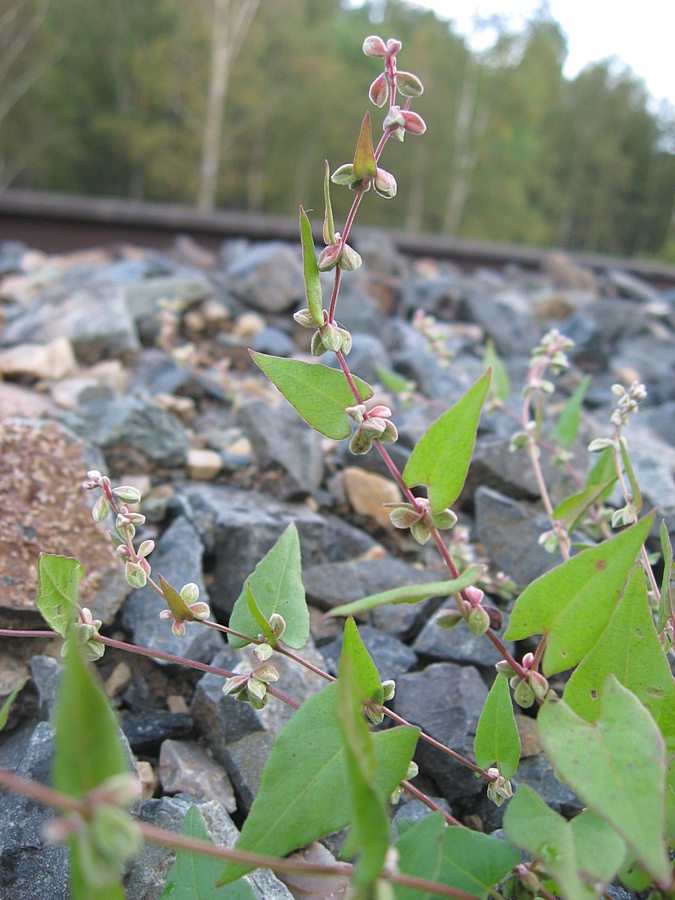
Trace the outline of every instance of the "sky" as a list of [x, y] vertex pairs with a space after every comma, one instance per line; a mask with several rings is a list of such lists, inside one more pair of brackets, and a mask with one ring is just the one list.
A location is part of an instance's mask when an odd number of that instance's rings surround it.
[[[675, 42], [675, 0], [558, 0], [548, 0], [552, 17], [559, 22], [568, 39], [568, 57], [564, 72], [566, 77], [573, 78], [586, 64], [615, 56], [632, 68], [635, 75], [644, 80], [650, 93], [658, 101], [665, 99], [675, 106], [675, 68], [673, 47]], [[484, 18], [496, 13], [507, 14], [516, 26], [523, 22], [540, 4], [534, 0], [414, 0], [416, 5], [434, 9], [438, 15], [455, 21], [457, 31], [468, 36], [472, 33], [472, 18], [477, 13]]]

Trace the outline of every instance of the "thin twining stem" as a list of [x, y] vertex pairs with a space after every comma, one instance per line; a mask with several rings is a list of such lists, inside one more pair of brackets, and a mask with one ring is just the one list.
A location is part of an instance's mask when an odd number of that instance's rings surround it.
[[[188, 837], [138, 820], [134, 820], [143, 838], [149, 842], [176, 849], [180, 849], [254, 868], [265, 867], [277, 872], [301, 873], [351, 878], [355, 868], [350, 864], [337, 862], [333, 865], [324, 865], [297, 859], [280, 858], [233, 848], [219, 847], [210, 842]], [[0, 786], [29, 798], [39, 803], [81, 817], [85, 822], [92, 812], [92, 804], [85, 799], [76, 799], [39, 782], [30, 781], [0, 767]], [[394, 884], [458, 900], [476, 900], [472, 895], [455, 888], [407, 875], [385, 872], [380, 876]]]

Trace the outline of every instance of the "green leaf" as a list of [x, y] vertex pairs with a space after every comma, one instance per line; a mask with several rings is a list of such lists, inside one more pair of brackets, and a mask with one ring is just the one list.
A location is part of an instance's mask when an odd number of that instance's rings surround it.
[[638, 513], [642, 510], [642, 497], [639, 485], [636, 478], [625, 441], [622, 438], [619, 443], [621, 456], [624, 468], [629, 480], [634, 503]]
[[[255, 895], [247, 881], [240, 880], [219, 888], [215, 887], [222, 868], [222, 860], [189, 851], [178, 849], [175, 862], [169, 873], [161, 899], [180, 900], [255, 900]], [[185, 814], [181, 835], [213, 843], [197, 807], [193, 806]]]
[[52, 555], [41, 553], [38, 562], [38, 593], [36, 602], [38, 609], [51, 628], [63, 637], [65, 637], [69, 624], [78, 618], [78, 587], [85, 573], [83, 566], [74, 558]]
[[[282, 856], [327, 834], [348, 826], [352, 818], [352, 807], [347, 783], [344, 739], [337, 717], [337, 683], [332, 683], [302, 705], [276, 738], [264, 768], [259, 792], [246, 819], [237, 848], [278, 856]], [[376, 757], [376, 784], [383, 795], [388, 796], [405, 777], [419, 734], [419, 729], [403, 726], [372, 734]], [[221, 876], [221, 883], [230, 882], [251, 870], [250, 866], [228, 863]]]
[[449, 507], [458, 497], [464, 484], [474, 446], [482, 406], [490, 381], [490, 371], [487, 371], [454, 406], [433, 423], [417, 443], [404, 469], [403, 478], [407, 487], [423, 484], [428, 486], [431, 511], [437, 513]]
[[648, 601], [644, 572], [640, 565], [636, 565], [609, 624], [594, 647], [573, 673], [566, 686], [563, 698], [575, 713], [588, 722], [594, 722], [600, 714], [600, 693], [607, 677], [611, 673], [648, 708], [660, 729], [669, 750], [675, 753], [675, 683], [655, 629]]
[[610, 491], [617, 479], [616, 475], [608, 481], [590, 486], [562, 501], [553, 512], [553, 518], [562, 524], [569, 534], [577, 527], [588, 510], [595, 503], [602, 499], [608, 488]]
[[[341, 440], [350, 436], [352, 427], [344, 409], [355, 404], [356, 400], [341, 370], [337, 370], [323, 365], [307, 363], [302, 361], [271, 356], [249, 350], [253, 360], [270, 379], [306, 422], [319, 433], [335, 440]], [[360, 379], [353, 377], [362, 402], [373, 396], [373, 389]]]
[[247, 580], [244, 590], [248, 610], [251, 615], [259, 627], [261, 632], [264, 636], [272, 648], [276, 642], [276, 638], [268, 622], [258, 606], [250, 587], [250, 582]]
[[592, 468], [587, 480], [588, 487], [598, 484], [611, 482], [612, 486], [605, 488], [599, 499], [604, 501], [611, 495], [614, 480], [617, 476], [615, 461], [612, 447], [608, 447], [601, 452]]
[[507, 398], [510, 392], [510, 381], [506, 368], [498, 355], [492, 338], [488, 338], [486, 342], [483, 358], [484, 363], [487, 369], [492, 371], [492, 376], [490, 381], [489, 394], [490, 399], [501, 405]]
[[545, 702], [538, 714], [538, 734], [558, 778], [570, 786], [585, 805], [611, 825], [657, 883], [666, 884], [670, 878], [670, 867], [664, 835], [665, 823], [665, 785], [666, 765], [664, 744], [656, 723], [641, 701], [610, 674], [604, 684], [601, 696], [601, 712], [594, 725], [583, 721], [563, 700]]
[[[399, 868], [402, 873], [429, 880], [464, 891], [484, 900], [489, 890], [520, 861], [520, 854], [504, 842], [467, 828], [446, 827], [441, 813], [434, 813], [425, 817], [406, 830], [394, 845], [399, 853]], [[433, 894], [397, 885], [395, 891], [396, 900], [433, 900]]]
[[599, 885], [604, 889], [614, 878], [623, 863], [626, 851], [624, 842], [611, 826], [593, 812], [585, 810], [569, 822], [574, 839], [576, 859], [579, 873], [585, 881]]
[[[53, 785], [55, 789], [79, 799], [111, 777], [129, 772], [127, 757], [121, 738], [121, 730], [102, 686], [91, 670], [82, 660], [77, 640], [69, 637], [70, 645], [60, 686], [55, 722], [55, 752], [53, 768]], [[76, 837], [69, 840], [71, 855], [71, 889], [73, 900], [117, 900], [125, 897], [119, 878], [104, 885], [91, 886], [87, 875], [88, 867], [83, 863], [80, 845]]]
[[510, 843], [533, 856], [550, 876], [555, 879], [562, 895], [568, 900], [594, 900], [596, 893], [592, 886], [584, 883], [578, 871], [575, 836], [568, 822], [560, 815], [548, 807], [533, 789], [524, 784], [520, 786], [508, 805], [503, 822], [504, 833]]
[[366, 177], [370, 179], [375, 177], [377, 172], [377, 163], [375, 159], [373, 147], [369, 112], [365, 113], [355, 152], [353, 163], [354, 178], [358, 181], [363, 181]]
[[384, 702], [384, 695], [378, 671], [369, 653], [360, 636], [354, 620], [351, 616], [346, 619], [340, 663], [341, 667], [345, 659], [350, 659], [350, 677], [353, 681], [361, 704], [366, 700], [370, 700], [380, 705]]
[[[296, 526], [291, 523], [251, 574], [233, 608], [229, 624], [232, 629], [256, 638], [263, 629], [259, 620], [251, 611], [248, 600], [249, 590], [261, 615], [267, 623], [274, 612], [280, 614], [287, 625], [283, 635], [283, 643], [295, 649], [303, 648], [309, 636], [309, 616], [301, 574], [301, 558], [299, 540]], [[233, 635], [228, 635], [229, 644], [238, 648], [246, 646], [248, 642]]]
[[653, 514], [597, 546], [581, 552], [531, 583], [516, 601], [504, 638], [508, 640], [520, 640], [535, 634], [546, 634], [547, 638], [543, 667], [544, 674], [548, 676], [577, 665], [595, 644], [607, 625], [615, 608], [628, 575], [653, 522]]
[[330, 191], [331, 176], [329, 165], [327, 160], [325, 160], [324, 195], [325, 213], [324, 217], [323, 234], [324, 241], [326, 245], [337, 243], [335, 231]]
[[672, 601], [672, 597], [670, 589], [670, 583], [672, 575], [672, 569], [673, 551], [665, 521], [662, 521], [660, 528], [660, 540], [663, 558], [663, 569], [657, 623], [657, 630], [660, 634], [664, 628], [669, 618], [673, 616]]
[[521, 745], [512, 705], [507, 676], [497, 675], [488, 695], [479, 720], [474, 741], [474, 750], [477, 764], [484, 770], [496, 763], [504, 778], [510, 779], [516, 770], [519, 761]]
[[0, 732], [5, 726], [12, 706], [18, 695], [28, 680], [27, 678], [24, 678], [17, 682], [0, 709]]
[[432, 582], [391, 589], [345, 604], [333, 608], [327, 615], [334, 617], [339, 616], [356, 615], [374, 608], [390, 603], [415, 603], [432, 596], [445, 597], [464, 589], [475, 583], [478, 577], [479, 571], [475, 566], [469, 568], [455, 579], [441, 582]]
[[304, 281], [308, 308], [317, 326], [321, 327], [324, 323], [322, 293], [319, 271], [310, 222], [302, 206], [300, 206], [300, 223]]
[[561, 448], [567, 448], [573, 443], [577, 436], [580, 423], [580, 412], [584, 397], [591, 380], [591, 376], [587, 375], [582, 380], [567, 401], [552, 432], [553, 437]]
[[353, 875], [353, 883], [362, 886], [372, 884], [380, 875], [390, 842], [390, 824], [385, 805], [385, 799], [378, 787], [376, 780], [377, 761], [373, 739], [361, 711], [363, 687], [363, 654], [352, 649], [344, 648], [340, 659], [337, 704], [337, 715], [344, 740], [347, 786], [352, 806], [352, 831], [350, 836], [353, 848], [359, 855]]

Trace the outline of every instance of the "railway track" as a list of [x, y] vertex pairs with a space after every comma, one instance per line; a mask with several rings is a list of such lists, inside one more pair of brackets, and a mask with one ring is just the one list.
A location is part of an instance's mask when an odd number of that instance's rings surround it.
[[[192, 207], [161, 203], [66, 195], [11, 189], [0, 193], [0, 240], [20, 240], [32, 247], [50, 253], [61, 253], [90, 247], [128, 243], [168, 250], [178, 234], [188, 235], [205, 247], [215, 249], [227, 238], [244, 237], [254, 240], [298, 241], [297, 219], [240, 211], [226, 210], [203, 213]], [[399, 251], [410, 256], [446, 259], [468, 268], [481, 265], [497, 267], [512, 263], [538, 270], [551, 251], [547, 249], [455, 239], [444, 235], [424, 234], [391, 231], [390, 235]], [[662, 290], [675, 289], [675, 266], [645, 260], [577, 253], [570, 253], [576, 261], [595, 271], [618, 269], [637, 275]], [[358, 236], [364, 229], [354, 228], [354, 243], [358, 248]]]

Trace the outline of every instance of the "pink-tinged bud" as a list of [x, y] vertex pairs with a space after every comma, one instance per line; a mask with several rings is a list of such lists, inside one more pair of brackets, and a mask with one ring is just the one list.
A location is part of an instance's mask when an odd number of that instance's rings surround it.
[[354, 433], [351, 439], [349, 446], [350, 451], [355, 455], [364, 455], [371, 449], [373, 436], [363, 431], [360, 426]]
[[210, 609], [207, 603], [199, 601], [190, 605], [190, 609], [197, 620], [206, 620], [210, 615]]
[[229, 678], [226, 682], [222, 689], [223, 693], [227, 695], [230, 694], [236, 694], [247, 687], [249, 676], [247, 675], [237, 675]]
[[135, 487], [128, 485], [122, 485], [112, 489], [112, 492], [121, 502], [134, 504], [137, 503], [141, 500], [141, 492]]
[[389, 85], [385, 73], [383, 73], [375, 79], [371, 85], [369, 91], [369, 97], [372, 103], [379, 108], [383, 107], [387, 102], [389, 95]]
[[421, 135], [426, 131], [426, 125], [421, 116], [414, 112], [407, 110], [409, 111], [401, 111], [401, 115], [404, 120], [403, 128], [409, 133]]
[[267, 663], [258, 667], [251, 673], [254, 678], [265, 683], [273, 683], [279, 680], [279, 671], [272, 665]]
[[488, 613], [481, 607], [477, 605], [471, 612], [467, 620], [470, 629], [475, 636], [480, 637], [488, 630], [490, 622]]
[[443, 609], [436, 615], [435, 624], [443, 628], [449, 629], [453, 628], [463, 620], [463, 616], [457, 610]]
[[375, 57], [386, 57], [388, 47], [379, 36], [369, 36], [364, 40], [363, 47], [363, 52], [366, 56]]
[[344, 271], [354, 271], [362, 265], [362, 257], [351, 247], [345, 243], [341, 254], [338, 261], [339, 267]]
[[194, 583], [187, 583], [180, 589], [180, 596], [184, 602], [188, 605], [198, 600], [199, 594], [199, 587]]
[[473, 585], [466, 588], [464, 592], [465, 597], [474, 607], [479, 605], [484, 597], [484, 592], [480, 589]]
[[175, 637], [180, 638], [184, 637], [186, 631], [186, 627], [182, 622], [174, 621], [172, 627], [172, 631]]
[[324, 272], [329, 271], [335, 267], [340, 260], [343, 250], [342, 244], [327, 245], [321, 252], [317, 262], [319, 271]]
[[531, 652], [527, 652], [523, 657], [521, 662], [522, 668], [529, 669], [532, 665], [534, 661], [534, 654]]
[[354, 165], [351, 163], [341, 165], [331, 176], [331, 181], [336, 184], [341, 185], [347, 185], [351, 186], [353, 183], [358, 181], [354, 172]]
[[524, 680], [520, 680], [519, 684], [515, 687], [513, 697], [516, 704], [522, 708], [528, 708], [532, 706], [535, 700], [535, 695], [528, 681]]
[[383, 122], [383, 129], [386, 130], [395, 126], [403, 128], [405, 125], [405, 121], [403, 117], [403, 114], [399, 106], [394, 105], [389, 108], [389, 110]]
[[378, 405], [370, 409], [368, 414], [372, 417], [389, 418], [392, 416], [392, 412], [390, 408], [384, 405]]
[[417, 77], [411, 73], [403, 71], [398, 71], [396, 75], [396, 86], [399, 92], [404, 96], [408, 98], [414, 98], [420, 96], [424, 90], [422, 83]]
[[380, 437], [379, 440], [384, 443], [395, 443], [398, 439], [398, 433], [395, 425], [390, 421], [386, 421], [385, 428]]
[[316, 357], [320, 356], [328, 350], [324, 345], [320, 331], [316, 331], [312, 338], [311, 345], [311, 354]]
[[543, 700], [548, 692], [549, 686], [547, 679], [539, 672], [533, 671], [529, 673], [528, 680], [530, 686], [536, 698], [540, 700]]
[[364, 404], [360, 404], [355, 406], [345, 408], [345, 413], [356, 422], [360, 425], [363, 421], [365, 412], [366, 412], [366, 408]]
[[411, 526], [411, 533], [414, 538], [419, 544], [424, 545], [429, 540], [430, 532], [428, 527], [424, 520], [419, 520]]
[[109, 514], [109, 510], [105, 495], [102, 494], [98, 499], [92, 511], [92, 515], [95, 522], [101, 522], [105, 520]]
[[412, 505], [408, 505], [395, 508], [390, 514], [390, 520], [394, 526], [399, 529], [408, 529], [422, 518], [422, 514], [413, 509]]
[[392, 174], [378, 167], [376, 176], [373, 183], [375, 191], [381, 196], [387, 199], [393, 198], [397, 192], [397, 184], [396, 180]]
[[402, 44], [399, 40], [395, 39], [389, 39], [386, 44], [386, 51], [387, 55], [392, 56], [396, 54], [401, 50]]
[[336, 352], [341, 349], [342, 343], [342, 337], [340, 334], [340, 329], [335, 325], [329, 324], [323, 327], [321, 335], [323, 344], [326, 349], [333, 352]]

